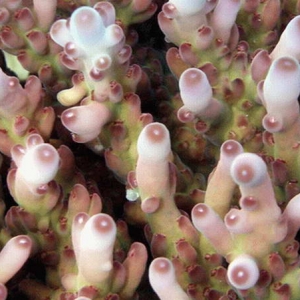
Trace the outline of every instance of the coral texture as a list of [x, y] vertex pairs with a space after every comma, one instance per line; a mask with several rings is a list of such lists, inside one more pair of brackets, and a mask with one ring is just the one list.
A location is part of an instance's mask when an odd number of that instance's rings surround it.
[[300, 204], [300, 0], [109, 0], [0, 0], [0, 300], [235, 300], [298, 300], [300, 296], [300, 258], [299, 254]]

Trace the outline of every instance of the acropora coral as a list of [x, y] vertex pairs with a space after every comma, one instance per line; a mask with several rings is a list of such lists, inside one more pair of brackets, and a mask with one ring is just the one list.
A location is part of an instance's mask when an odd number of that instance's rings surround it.
[[300, 258], [299, 254], [300, 204], [300, 0], [46, 0], [0, 0], [0, 300], [156, 300], [300, 300]]

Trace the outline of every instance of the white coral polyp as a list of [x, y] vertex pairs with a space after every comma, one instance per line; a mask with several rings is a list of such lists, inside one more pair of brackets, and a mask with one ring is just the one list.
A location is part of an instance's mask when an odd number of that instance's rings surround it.
[[105, 34], [105, 28], [102, 19], [97, 11], [89, 7], [82, 7], [73, 12], [70, 21], [70, 33], [73, 39], [77, 45], [83, 48], [87, 48], [84, 50], [91, 52], [93, 48], [96, 47], [101, 47], [101, 43]]
[[195, 68], [189, 68], [182, 73], [179, 80], [179, 85], [180, 95], [184, 105], [179, 109], [177, 115], [180, 121], [184, 122], [189, 121], [195, 117], [193, 116], [197, 116], [207, 120], [214, 120], [222, 113], [223, 109], [223, 104], [219, 101], [213, 97], [213, 91], [208, 79], [205, 73], [199, 69]]
[[59, 164], [59, 156], [55, 148], [49, 144], [43, 144], [35, 146], [34, 148], [28, 150], [24, 156], [22, 161], [18, 170], [23, 176], [27, 182], [35, 184], [40, 185], [47, 183], [52, 180], [55, 176], [57, 172]]
[[234, 286], [236, 288], [241, 290], [245, 290], [250, 288], [254, 286], [256, 283], [259, 277], [259, 270], [257, 265], [255, 261], [251, 256], [247, 255], [240, 255], [232, 261], [229, 265], [227, 274], [230, 284]]
[[103, 127], [109, 119], [111, 114], [108, 108], [104, 104], [94, 101], [87, 105], [83, 105], [75, 107], [70, 108], [63, 112], [61, 118], [63, 125], [80, 139], [80, 142], [84, 143], [96, 138], [100, 133]]
[[170, 153], [171, 149], [169, 132], [163, 124], [159, 123], [151, 123], [144, 127], [139, 136], [137, 143], [137, 148], [140, 158], [153, 162], [161, 161], [165, 161]]
[[[139, 190], [139, 194], [142, 200], [151, 199], [151, 201], [147, 203], [151, 203], [151, 208], [157, 207], [158, 202], [156, 198], [162, 197], [162, 194], [170, 193], [170, 180], [169, 157], [171, 153], [170, 138], [169, 132], [165, 125], [155, 122], [157, 123], [151, 123], [145, 126], [138, 137], [137, 146], [138, 158], [136, 168], [136, 180]], [[142, 209], [149, 211], [146, 207], [146, 202], [142, 205]]]
[[[117, 231], [116, 225], [113, 219], [108, 214], [99, 213], [86, 220], [86, 217], [81, 214], [74, 218], [74, 221], [72, 231], [72, 236], [73, 246], [76, 254], [76, 258], [79, 272], [85, 279], [85, 280], [91, 284], [97, 284], [104, 281], [110, 276], [113, 266], [113, 249], [116, 237]], [[82, 222], [82, 224], [78, 224], [78, 222]]]
[[237, 184], [241, 186], [252, 187], [262, 184], [267, 173], [267, 169], [265, 164], [263, 160], [258, 155], [251, 153], [242, 153], [235, 158], [232, 164], [230, 169], [232, 178]]
[[153, 289], [158, 296], [162, 300], [172, 299], [181, 300], [188, 300], [189, 298], [188, 296], [178, 283], [176, 276], [175, 269], [172, 263], [169, 259], [163, 257], [159, 257], [154, 259], [150, 265], [149, 272], [149, 277], [150, 283]]
[[26, 93], [20, 84], [18, 78], [11, 76], [7, 76], [0, 67], [0, 113], [7, 117], [12, 116], [22, 109], [26, 104]]
[[63, 47], [70, 41], [72, 40], [72, 38], [69, 29], [67, 25], [67, 20], [57, 20], [52, 26], [50, 32], [51, 38], [58, 44]]
[[[99, 62], [103, 61], [103, 58], [106, 58], [106, 69], [110, 67], [113, 57], [123, 48], [125, 41], [125, 37], [121, 27], [115, 24], [115, 12], [113, 6], [107, 2], [105, 6], [111, 6], [111, 9], [106, 10], [106, 15], [102, 16], [100, 8], [98, 9], [83, 6], [74, 11], [69, 22], [65, 20], [59, 20], [53, 24], [50, 33], [53, 40], [58, 44], [63, 47], [67, 56], [69, 62], [75, 60], [83, 61], [81, 65], [78, 61], [75, 66], [83, 66], [82, 72], [83, 72], [86, 79], [94, 80], [95, 81], [102, 80], [104, 76], [97, 78], [94, 74], [98, 71], [102, 70], [101, 65], [99, 69]], [[70, 68], [70, 64], [65, 66]]]
[[[0, 266], [1, 270], [0, 275], [0, 283], [5, 283], [13, 277], [21, 268], [29, 257], [31, 252], [32, 246], [32, 242], [31, 238], [25, 235], [19, 235], [10, 239], [5, 245], [1, 251], [0, 256]], [[1, 285], [0, 288], [1, 290]]]
[[53, 180], [57, 173], [59, 167], [60, 159], [59, 155], [57, 151], [52, 145], [44, 143], [41, 137], [37, 134], [33, 134], [27, 139], [26, 148], [21, 147], [20, 145], [16, 145], [12, 150], [12, 156], [18, 168], [17, 171], [17, 179], [24, 181], [28, 185], [31, 190], [34, 190], [40, 186], [48, 183]]
[[203, 112], [210, 104], [213, 94], [212, 89], [205, 73], [197, 68], [190, 68], [185, 70], [180, 77], [179, 82], [180, 95], [184, 104], [187, 109], [196, 114]]
[[[132, 52], [128, 50], [129, 46], [125, 44], [125, 36], [122, 28], [115, 23], [115, 10], [113, 5], [108, 2], [99, 2], [93, 7], [83, 6], [74, 11], [69, 20], [58, 20], [51, 26], [50, 35], [55, 42], [64, 48], [63, 52], [60, 56], [60, 62], [68, 69], [82, 72], [84, 80], [86, 92], [93, 91], [93, 98], [100, 103], [108, 99], [114, 102], [122, 100], [123, 91], [121, 87], [120, 97], [111, 94], [112, 91], [111, 82], [117, 82], [123, 78], [128, 71], [129, 61]], [[63, 98], [63, 102], [67, 101], [68, 105], [75, 105], [78, 101], [78, 97], [72, 97], [72, 90], [65, 90], [58, 93], [58, 99]], [[86, 138], [82, 140], [86, 141]]]
[[[300, 68], [296, 59], [286, 56], [288, 57], [281, 57], [273, 61], [263, 85], [263, 96], [265, 104], [269, 117], [266, 123], [267, 124], [272, 121], [272, 117], [279, 122], [283, 123], [286, 128], [298, 118], [299, 110], [298, 97], [300, 93]], [[267, 131], [271, 124], [266, 127]]]

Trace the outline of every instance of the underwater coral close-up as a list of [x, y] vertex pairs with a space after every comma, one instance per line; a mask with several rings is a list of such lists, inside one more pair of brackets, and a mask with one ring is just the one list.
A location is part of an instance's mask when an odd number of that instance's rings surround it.
[[300, 0], [0, 0], [0, 300], [285, 300], [300, 300], [300, 294], [300, 125]]

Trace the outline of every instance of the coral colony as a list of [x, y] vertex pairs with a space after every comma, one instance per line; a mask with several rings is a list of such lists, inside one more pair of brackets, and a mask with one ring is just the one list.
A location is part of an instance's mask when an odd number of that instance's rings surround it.
[[204, 300], [266, 299], [277, 300], [300, 299], [300, 264], [298, 231], [300, 227], [300, 113], [298, 100], [300, 91], [300, 0], [107, 0], [0, 0], [0, 164], [1, 168], [0, 211], [0, 299], [49, 300]]

